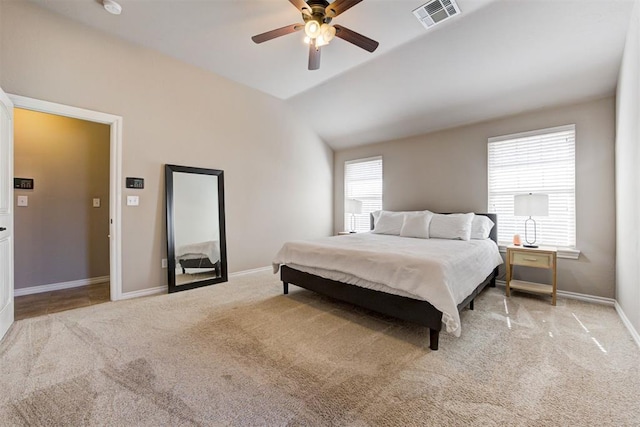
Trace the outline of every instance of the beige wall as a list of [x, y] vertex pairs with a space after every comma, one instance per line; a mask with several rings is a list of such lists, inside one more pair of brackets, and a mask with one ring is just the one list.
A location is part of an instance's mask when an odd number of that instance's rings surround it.
[[[14, 124], [14, 173], [16, 177], [34, 178], [34, 190], [14, 190], [15, 289], [78, 280], [109, 275], [109, 138], [110, 126], [25, 110], [15, 109]], [[19, 207], [15, 204], [19, 195], [28, 196], [28, 207]], [[92, 207], [92, 198], [101, 198], [100, 208]]]
[[617, 230], [616, 297], [621, 307], [636, 331], [640, 331], [640, 250], [638, 246], [640, 239], [640, 174], [639, 170], [640, 158], [640, 4], [636, 3], [629, 28], [619, 80], [617, 94], [616, 182]]
[[267, 266], [283, 242], [292, 239], [329, 235], [332, 230], [332, 181], [333, 153], [299, 117], [281, 101], [203, 70], [111, 37], [22, 1], [3, 3], [1, 28], [2, 56], [2, 79], [0, 84], [6, 92], [123, 116], [122, 176], [145, 177], [145, 189], [140, 191], [123, 190], [123, 201], [128, 193], [140, 196], [140, 207], [123, 207], [123, 291], [128, 292], [167, 284], [166, 270], [161, 269], [161, 259], [166, 257], [166, 240], [164, 206], [164, 163], [224, 170], [229, 271], [233, 272]]
[[614, 163], [615, 113], [613, 96], [602, 99], [564, 107], [534, 112], [411, 138], [387, 142], [336, 152], [334, 158], [334, 218], [335, 230], [343, 230], [343, 177], [344, 161], [377, 155], [383, 155], [384, 190], [383, 207], [389, 210], [429, 209], [442, 212], [487, 210], [487, 138], [495, 136], [576, 123], [576, 171], [577, 247], [583, 252], [578, 260], [560, 259], [558, 267], [558, 287], [562, 290], [612, 298], [614, 294], [615, 230], [614, 185]]

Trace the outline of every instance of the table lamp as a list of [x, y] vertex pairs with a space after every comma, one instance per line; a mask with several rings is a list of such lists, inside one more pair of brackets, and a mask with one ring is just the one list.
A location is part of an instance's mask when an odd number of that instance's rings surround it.
[[[527, 193], [529, 194], [515, 195], [514, 198], [514, 216], [526, 216], [530, 217], [525, 222], [525, 242], [524, 247], [537, 248], [536, 242], [537, 236], [536, 222], [532, 218], [532, 216], [548, 216], [548, 212], [549, 196], [546, 194], [539, 194]], [[530, 221], [533, 225], [533, 240], [530, 240], [528, 228]]]
[[362, 214], [362, 201], [355, 199], [346, 199], [345, 204], [345, 212], [350, 213], [351, 215], [351, 228], [350, 232], [355, 233], [355, 214]]

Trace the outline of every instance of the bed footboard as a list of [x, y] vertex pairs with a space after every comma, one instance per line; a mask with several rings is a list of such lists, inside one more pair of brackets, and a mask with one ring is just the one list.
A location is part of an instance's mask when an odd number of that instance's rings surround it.
[[442, 313], [428, 302], [404, 297], [350, 285], [302, 272], [284, 265], [280, 267], [284, 293], [288, 294], [288, 284], [290, 283], [345, 302], [367, 309], [424, 326], [430, 328], [430, 346], [431, 350], [437, 350], [439, 333], [442, 327]]
[[[281, 279], [283, 283], [283, 293], [288, 295], [290, 283], [351, 304], [380, 313], [428, 327], [430, 331], [430, 350], [438, 350], [439, 334], [442, 328], [442, 313], [428, 302], [399, 296], [356, 286], [349, 285], [296, 270], [285, 265], [281, 265]], [[487, 286], [495, 283], [497, 272], [497, 267], [463, 302], [458, 305], [458, 311], [468, 306], [472, 310], [475, 297]]]

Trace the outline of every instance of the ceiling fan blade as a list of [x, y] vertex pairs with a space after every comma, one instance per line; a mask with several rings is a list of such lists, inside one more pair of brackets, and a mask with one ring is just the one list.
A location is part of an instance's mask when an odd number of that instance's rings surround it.
[[304, 25], [300, 24], [293, 24], [288, 26], [283, 27], [260, 34], [253, 36], [252, 39], [256, 44], [262, 43], [269, 40], [292, 33], [300, 30], [304, 28]]
[[334, 25], [336, 32], [335, 36], [340, 38], [370, 52], [374, 52], [380, 44], [378, 42], [362, 35], [354, 31], [340, 25]]
[[305, 0], [289, 0], [299, 11], [306, 15], [311, 15], [311, 9]]
[[319, 69], [320, 65], [320, 61], [321, 53], [320, 48], [315, 46], [315, 40], [312, 40], [309, 45], [309, 55], [308, 70], [315, 70]]
[[326, 15], [332, 18], [337, 16], [354, 6], [363, 0], [337, 0], [327, 6], [325, 10]]

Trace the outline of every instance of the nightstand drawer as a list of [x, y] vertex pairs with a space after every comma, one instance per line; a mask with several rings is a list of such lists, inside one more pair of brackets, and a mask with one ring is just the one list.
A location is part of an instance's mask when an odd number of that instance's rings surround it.
[[527, 253], [514, 251], [510, 254], [512, 255], [511, 264], [525, 266], [541, 268], [552, 268], [553, 264], [553, 254]]

